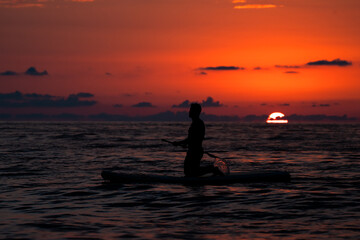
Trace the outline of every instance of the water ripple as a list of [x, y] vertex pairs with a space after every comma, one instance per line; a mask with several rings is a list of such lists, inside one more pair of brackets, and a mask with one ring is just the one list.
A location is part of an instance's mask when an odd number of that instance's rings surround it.
[[[227, 186], [192, 186], [157, 184], [130, 184], [116, 185], [104, 183], [100, 175], [102, 169], [135, 173], [151, 173], [181, 176], [185, 151], [162, 142], [161, 138], [182, 139], [187, 131], [188, 123], [40, 123], [33, 122], [27, 123], [0, 123], [2, 134], [0, 145], [0, 231], [6, 239], [149, 239], [154, 238], [177, 239], [282, 239], [355, 239], [359, 236], [360, 214], [360, 125], [354, 124], [305, 124], [281, 126], [270, 126], [262, 124], [214, 123], [207, 124], [207, 138], [204, 144], [205, 148], [230, 161], [232, 171], [271, 170], [286, 170], [292, 173], [292, 181], [288, 183], [258, 183], [234, 184]], [[203, 161], [211, 163], [212, 159], [206, 156]]]

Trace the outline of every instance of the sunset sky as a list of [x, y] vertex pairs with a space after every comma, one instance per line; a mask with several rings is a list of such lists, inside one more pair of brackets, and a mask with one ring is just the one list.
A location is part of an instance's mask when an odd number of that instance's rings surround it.
[[92, 114], [104, 112], [112, 114], [143, 115], [167, 111], [185, 111], [190, 101], [204, 103], [204, 112], [219, 115], [233, 115], [244, 116], [250, 114], [260, 115], [280, 111], [287, 115], [294, 114], [308, 115], [312, 114], [345, 115], [360, 118], [360, 0], [132, 0], [0, 0], [0, 113], [46, 113], [50, 114], [69, 113]]

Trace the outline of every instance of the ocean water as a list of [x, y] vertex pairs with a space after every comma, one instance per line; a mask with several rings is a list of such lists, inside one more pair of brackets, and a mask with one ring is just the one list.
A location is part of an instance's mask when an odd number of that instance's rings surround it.
[[[187, 186], [179, 184], [133, 184], [115, 185], [104, 182], [100, 175], [102, 169], [131, 172], [151, 173], [181, 176], [185, 151], [161, 141], [160, 139], [179, 140], [185, 137], [190, 123], [122, 122], [0, 122], [0, 239], [7, 239], [360, 239], [360, 124], [296, 124], [278, 125], [234, 123], [207, 123], [207, 131], [204, 146], [206, 150], [228, 160], [232, 171], [275, 170], [285, 170], [291, 173], [292, 181], [288, 183], [248, 183], [214, 186]], [[204, 163], [212, 163], [213, 159], [205, 156]]]

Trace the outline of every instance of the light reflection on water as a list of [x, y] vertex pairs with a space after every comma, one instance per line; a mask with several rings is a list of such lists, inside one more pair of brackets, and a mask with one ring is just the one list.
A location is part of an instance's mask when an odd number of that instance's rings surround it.
[[[101, 169], [108, 168], [120, 171], [165, 174], [176, 176], [182, 175], [184, 150], [166, 144], [159, 139], [182, 139], [187, 131], [189, 123], [9, 123], [1, 122], [0, 127], [2, 135], [0, 141], [0, 231], [4, 238], [48, 239], [81, 238], [125, 238], [206, 239], [261, 238], [317, 239], [321, 238], [342, 239], [346, 238], [355, 239], [359, 236], [360, 202], [359, 174], [360, 124], [327, 124], [323, 125], [309, 124], [270, 126], [264, 124], [208, 123], [205, 145], [205, 149], [231, 161], [231, 171], [267, 170], [288, 170], [294, 178], [291, 183], [267, 183], [235, 184], [227, 186], [192, 186], [157, 184], [141, 184], [113, 185], [104, 183], [100, 176]], [[205, 157], [205, 162], [212, 163], [212, 158]]]

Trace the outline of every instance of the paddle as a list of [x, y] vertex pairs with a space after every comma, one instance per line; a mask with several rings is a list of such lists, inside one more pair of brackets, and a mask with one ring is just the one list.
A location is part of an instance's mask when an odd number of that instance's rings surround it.
[[[215, 155], [208, 152], [209, 151], [204, 151], [204, 153], [208, 155], [210, 157], [215, 158], [214, 166], [219, 168], [220, 171], [224, 173], [224, 175], [229, 175], [230, 173], [230, 169], [228, 164], [226, 160], [219, 157]], [[175, 142], [164, 139], [160, 139], [163, 141], [171, 144], [175, 146], [181, 146], [185, 148], [187, 146], [181, 145], [177, 145]]]

